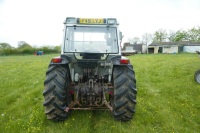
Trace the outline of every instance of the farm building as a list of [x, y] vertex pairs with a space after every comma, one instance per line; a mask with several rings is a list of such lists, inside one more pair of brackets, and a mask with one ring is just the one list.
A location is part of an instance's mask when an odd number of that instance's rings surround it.
[[148, 53], [178, 53], [182, 52], [195, 53], [196, 51], [200, 51], [200, 41], [199, 43], [193, 42], [163, 42], [159, 43], [153, 43], [148, 46]]
[[122, 54], [122, 55], [126, 56], [127, 55], [132, 55], [136, 53], [138, 53], [134, 50], [133, 49], [133, 45], [132, 45], [129, 43], [124, 43], [124, 44], [121, 50]]
[[160, 43], [153, 43], [148, 46], [148, 53], [178, 53], [180, 51], [179, 46], [175, 43], [177, 42], [162, 42]]
[[124, 45], [122, 49], [122, 53], [146, 53], [147, 49], [147, 46], [144, 44], [132, 44], [128, 42], [126, 43], [124, 43]]
[[147, 45], [143, 44], [133, 44], [133, 49], [139, 52], [140, 53], [146, 53], [147, 51]]
[[194, 42], [196, 43], [192, 42], [194, 43], [189, 43], [184, 45], [183, 48], [183, 52], [194, 53], [197, 51], [200, 51], [200, 42]]

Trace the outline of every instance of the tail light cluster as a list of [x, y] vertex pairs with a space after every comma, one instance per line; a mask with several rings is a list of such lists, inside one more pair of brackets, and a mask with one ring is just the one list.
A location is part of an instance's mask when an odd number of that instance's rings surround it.
[[[54, 59], [53, 57], [51, 61], [54, 63], [61, 63], [62, 62], [62, 58], [58, 57], [54, 57]], [[120, 64], [130, 64], [130, 60], [128, 59], [120, 59]]]
[[120, 59], [120, 64], [129, 64], [130, 62], [130, 60], [128, 59]]
[[54, 59], [53, 57], [51, 61], [54, 63], [61, 63], [62, 62], [62, 58], [58, 57], [54, 57]]

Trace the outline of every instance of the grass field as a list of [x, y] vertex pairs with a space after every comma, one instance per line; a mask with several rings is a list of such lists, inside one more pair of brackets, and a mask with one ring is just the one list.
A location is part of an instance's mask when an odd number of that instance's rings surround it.
[[43, 98], [42, 94], [43, 90], [43, 84], [47, 67], [51, 58], [58, 55], [30, 56], [8, 56], [0, 57], [0, 120], [0, 132], [3, 133], [33, 132], [62, 133], [112, 133], [145, 133], [149, 132], [172, 133], [200, 133], [200, 85], [194, 81], [194, 72], [198, 69], [200, 69], [200, 60], [197, 54], [166, 54], [144, 55], [140, 54], [140, 55], [129, 56], [136, 72], [137, 86], [138, 91], [136, 113], [132, 121], [124, 123], [113, 120], [111, 113], [107, 111], [73, 111], [69, 119], [63, 122], [54, 122], [47, 120], [44, 114], [43, 102]]

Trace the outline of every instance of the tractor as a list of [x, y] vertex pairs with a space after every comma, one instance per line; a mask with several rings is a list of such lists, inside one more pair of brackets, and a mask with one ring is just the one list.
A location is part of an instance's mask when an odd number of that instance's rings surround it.
[[128, 121], [132, 119], [135, 112], [136, 104], [136, 94], [137, 94], [135, 73], [132, 65], [129, 59], [121, 55], [121, 50], [122, 32], [119, 31], [119, 24], [116, 18], [83, 18], [67, 17], [64, 22], [64, 28], [63, 43], [61, 47], [61, 55], [57, 57], [53, 57], [50, 62], [46, 74], [46, 78], [44, 82], [44, 93], [43, 91], [45, 113], [48, 119], [55, 121], [62, 121], [67, 119], [71, 111], [76, 110], [110, 110], [111, 114], [115, 120], [122, 121]]

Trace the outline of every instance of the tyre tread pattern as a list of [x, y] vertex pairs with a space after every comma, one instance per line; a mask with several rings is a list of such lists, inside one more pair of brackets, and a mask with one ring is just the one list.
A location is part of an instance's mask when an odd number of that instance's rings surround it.
[[67, 100], [68, 91], [69, 81], [69, 73], [68, 68], [61, 65], [49, 65], [49, 67], [46, 73], [46, 78], [44, 82], [44, 90], [43, 94], [44, 98], [44, 102], [43, 104], [45, 108], [45, 114], [47, 115], [47, 119], [50, 119], [56, 121], [62, 121], [66, 119], [67, 117], [67, 112], [64, 111], [65, 107], [69, 105], [67, 105], [68, 98]]
[[137, 92], [136, 85], [135, 73], [132, 67], [133, 66], [114, 66], [113, 74], [114, 90], [113, 110], [113, 114], [115, 119], [117, 120], [124, 121], [128, 121], [133, 118], [133, 114], [135, 113], [136, 100], [136, 96]]
[[200, 69], [196, 71], [194, 75], [194, 80], [198, 83], [200, 84]]

